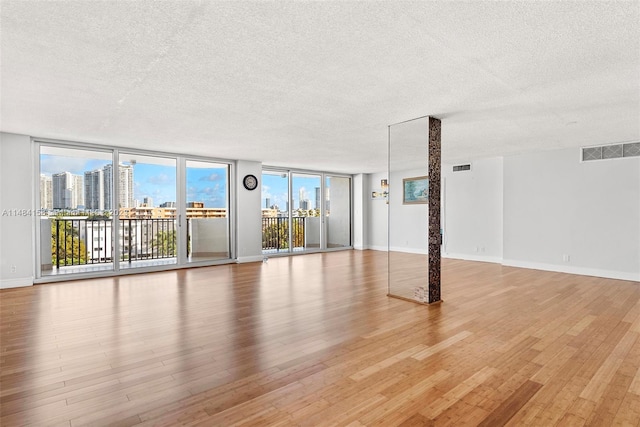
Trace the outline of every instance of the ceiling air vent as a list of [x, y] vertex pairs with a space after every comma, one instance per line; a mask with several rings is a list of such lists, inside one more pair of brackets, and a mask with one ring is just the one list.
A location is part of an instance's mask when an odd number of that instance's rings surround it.
[[457, 165], [453, 166], [453, 172], [467, 171], [471, 170], [471, 164], [464, 164], [462, 165]]
[[635, 157], [640, 156], [640, 142], [632, 142], [634, 143], [615, 144], [593, 147], [582, 147], [582, 161], [586, 161], [621, 158], [626, 157]]

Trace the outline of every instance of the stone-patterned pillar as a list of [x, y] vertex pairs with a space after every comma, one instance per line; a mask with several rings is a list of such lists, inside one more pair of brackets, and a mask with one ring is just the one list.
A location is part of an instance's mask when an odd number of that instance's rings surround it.
[[428, 169], [429, 184], [428, 203], [428, 221], [429, 226], [428, 231], [428, 251], [429, 255], [428, 292], [428, 303], [435, 303], [441, 301], [441, 120], [429, 116]]

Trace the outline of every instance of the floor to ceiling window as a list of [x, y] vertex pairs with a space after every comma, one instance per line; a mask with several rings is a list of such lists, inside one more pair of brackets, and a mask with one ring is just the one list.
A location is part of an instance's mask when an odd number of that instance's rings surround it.
[[187, 259], [190, 263], [211, 260], [229, 259], [231, 255], [230, 244], [229, 191], [229, 164], [190, 160], [186, 160], [186, 223]]
[[275, 171], [263, 170], [262, 175], [262, 248], [263, 253], [273, 253], [288, 252], [290, 247], [290, 238], [289, 231], [290, 227], [289, 174], [287, 171]]
[[38, 277], [120, 271], [130, 269], [160, 269], [172, 266], [225, 262], [233, 257], [231, 241], [230, 182], [232, 163], [198, 158], [85, 145], [60, 143], [46, 141], [36, 143], [39, 150], [38, 225]]
[[262, 249], [264, 255], [272, 254], [315, 251], [351, 247], [351, 177], [310, 172], [270, 169], [263, 169], [262, 176]]
[[349, 247], [352, 245], [351, 234], [351, 180], [349, 177], [328, 175], [325, 178], [325, 206], [326, 244], [327, 248], [334, 248]]
[[111, 212], [110, 197], [104, 197], [112, 192], [110, 175], [113, 165], [111, 152], [67, 147], [42, 146], [40, 151], [39, 162], [39, 237], [40, 245], [38, 253], [41, 276], [49, 276], [64, 272], [84, 272], [97, 269], [106, 271], [114, 269], [112, 241], [114, 218]]
[[179, 218], [176, 210], [177, 188], [177, 163], [175, 158], [144, 155], [120, 151], [115, 180], [118, 184], [113, 196], [116, 200], [114, 205], [118, 210], [118, 230], [120, 254], [119, 263], [121, 269], [147, 267], [157, 265], [174, 264], [178, 263], [178, 250]]
[[292, 197], [292, 238], [293, 240], [292, 251], [302, 251], [322, 248], [321, 227], [321, 185], [322, 179], [321, 175], [302, 173], [291, 173]]

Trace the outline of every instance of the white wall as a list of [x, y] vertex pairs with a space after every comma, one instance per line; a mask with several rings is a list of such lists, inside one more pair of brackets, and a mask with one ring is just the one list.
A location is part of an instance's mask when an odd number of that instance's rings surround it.
[[[403, 195], [403, 179], [409, 177], [425, 176], [426, 172], [422, 170], [410, 170], [405, 171], [393, 172], [390, 176], [385, 173], [380, 173], [367, 175], [367, 197], [366, 204], [368, 213], [367, 248], [386, 251], [390, 247], [393, 251], [428, 254], [428, 204], [402, 205]], [[381, 191], [380, 184], [382, 179], [388, 179], [389, 187], [389, 203], [381, 199], [371, 200], [371, 191]]]
[[191, 221], [191, 252], [192, 256], [207, 256], [212, 253], [216, 254], [220, 254], [224, 253], [228, 255], [229, 249], [229, 235], [228, 218], [192, 218]]
[[403, 179], [424, 176], [428, 174], [425, 163], [425, 169], [392, 172], [389, 177], [389, 248], [393, 251], [428, 254], [428, 204], [403, 205]]
[[442, 200], [443, 256], [453, 258], [494, 262], [501, 262], [503, 249], [503, 159], [501, 157], [473, 161], [471, 171], [452, 172], [453, 164], [442, 164]]
[[[580, 163], [578, 147], [499, 158], [482, 159], [472, 162], [472, 171], [452, 173], [452, 165], [443, 164], [443, 201], [444, 257], [494, 262], [513, 266], [621, 279], [640, 281], [640, 157]], [[417, 206], [401, 206], [402, 195], [392, 187], [406, 176], [420, 176], [420, 171], [392, 173], [390, 184], [391, 245], [394, 250], [423, 253], [427, 239], [426, 214]], [[369, 198], [365, 201], [367, 221], [366, 244], [370, 249], [387, 250], [387, 205], [382, 201], [373, 201]], [[367, 194], [378, 187], [385, 174], [365, 175]]]
[[580, 163], [578, 149], [566, 149], [508, 157], [504, 159], [504, 264], [524, 267], [633, 280], [640, 280], [640, 158], [628, 158]]
[[353, 248], [359, 250], [366, 249], [367, 246], [365, 242], [366, 235], [366, 231], [368, 224], [368, 208], [367, 201], [365, 197], [367, 195], [366, 186], [368, 181], [368, 175], [364, 174], [357, 174], [352, 177], [353, 185]]
[[[262, 184], [261, 180], [262, 166], [261, 162], [237, 161], [236, 178], [237, 198], [236, 202], [237, 222], [236, 226], [237, 242], [237, 256], [238, 262], [249, 262], [262, 260], [261, 197], [261, 193], [260, 189]], [[253, 174], [258, 178], [259, 182], [258, 188], [252, 191], [246, 190], [242, 183], [243, 177], [248, 174]]]
[[305, 220], [304, 231], [305, 234], [304, 239], [304, 243], [306, 247], [311, 246], [315, 248], [320, 248], [320, 241], [321, 217], [307, 217], [303, 219]]
[[[33, 285], [34, 275], [34, 260], [33, 231], [34, 227], [33, 204], [33, 180], [31, 146], [30, 137], [26, 136], [6, 133], [0, 133], [0, 264], [0, 288], [4, 288]], [[16, 215], [14, 210], [20, 210], [21, 215]]]
[[382, 179], [389, 179], [386, 173], [365, 174], [364, 185], [365, 221], [365, 238], [364, 240], [365, 248], [370, 249], [388, 251], [388, 205], [384, 199], [371, 200], [371, 191], [380, 190], [380, 183]]

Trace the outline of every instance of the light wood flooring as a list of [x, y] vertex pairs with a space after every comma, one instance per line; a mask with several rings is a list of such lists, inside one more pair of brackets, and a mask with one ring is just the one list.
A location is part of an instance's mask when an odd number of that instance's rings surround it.
[[387, 254], [373, 251], [345, 251], [270, 259], [268, 263], [229, 265], [42, 285], [0, 291], [0, 426], [39, 425], [67, 426], [88, 425], [318, 426], [521, 425], [548, 426], [559, 425], [640, 426], [640, 283], [504, 267], [494, 264], [443, 259], [443, 304], [427, 306], [387, 297]]

